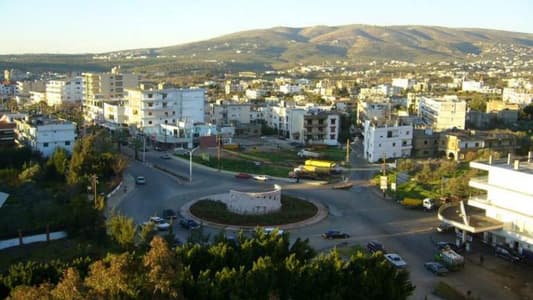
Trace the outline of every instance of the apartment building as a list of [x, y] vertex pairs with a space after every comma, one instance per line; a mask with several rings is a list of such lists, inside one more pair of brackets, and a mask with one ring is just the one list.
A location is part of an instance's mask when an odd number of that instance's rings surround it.
[[10, 146], [14, 145], [15, 141], [15, 131], [16, 125], [14, 122], [10, 122], [9, 118], [8, 118], [4, 114], [0, 120], [0, 147], [6, 146]]
[[333, 146], [338, 145], [338, 141], [340, 129], [340, 116], [338, 113], [321, 111], [313, 111], [307, 113], [304, 117], [304, 131], [303, 131], [305, 142], [309, 144], [324, 144]]
[[411, 155], [413, 134], [413, 126], [410, 124], [405, 124], [398, 121], [372, 121], [366, 120], [364, 124], [364, 145], [364, 158], [373, 163], [381, 159], [398, 158], [410, 157]]
[[439, 131], [456, 128], [457, 129], [465, 129], [466, 111], [466, 102], [457, 98], [456, 96], [445, 96], [441, 98], [420, 97], [419, 101], [418, 114], [426, 125], [437, 131]]
[[211, 103], [209, 107], [210, 109], [210, 122], [218, 125], [239, 124], [247, 124], [251, 123], [251, 109], [252, 105], [248, 103], [238, 103], [226, 101], [220, 101], [217, 103]]
[[140, 76], [136, 74], [128, 73], [121, 73], [120, 67], [113, 67], [109, 73], [82, 73], [84, 87], [83, 94], [85, 101], [90, 102], [97, 98], [104, 99], [123, 98], [125, 94], [125, 89], [134, 89], [139, 86]]
[[60, 105], [67, 102], [75, 102], [82, 101], [83, 97], [83, 82], [82, 77], [76, 76], [76, 77], [65, 79], [50, 80], [46, 85], [46, 99], [47, 105], [52, 106]]
[[502, 97], [503, 101], [519, 104], [521, 106], [526, 106], [533, 102], [533, 91], [525, 89], [508, 88], [504, 88], [503, 90]]
[[416, 83], [416, 81], [412, 79], [406, 78], [394, 78], [392, 81], [392, 86], [395, 87], [403, 89], [406, 89], [413, 88], [413, 87]]
[[43, 117], [33, 117], [35, 118], [30, 118], [15, 120], [16, 126], [16, 142], [20, 144], [25, 144], [29, 146], [33, 149], [42, 153], [43, 156], [48, 157], [54, 152], [56, 148], [60, 147], [71, 153], [72, 153], [73, 148], [76, 137], [76, 124], [66, 120]]
[[361, 100], [358, 101], [357, 110], [357, 124], [362, 125], [368, 120], [370, 121], [375, 120], [382, 120], [387, 118], [391, 113], [391, 105], [388, 99], [380, 98], [379, 99], [369, 100], [365, 101]]

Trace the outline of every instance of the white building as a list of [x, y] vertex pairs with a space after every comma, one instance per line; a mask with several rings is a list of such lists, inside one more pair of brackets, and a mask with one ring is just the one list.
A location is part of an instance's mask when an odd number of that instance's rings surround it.
[[66, 102], [73, 102], [82, 101], [83, 97], [83, 82], [82, 77], [73, 77], [75, 78], [56, 80], [50, 80], [46, 85], [46, 100], [48, 105], [51, 106], [60, 105]]
[[249, 124], [251, 121], [251, 104], [246, 103], [242, 104], [223, 101], [219, 101], [218, 103], [210, 104], [211, 115], [210, 122], [218, 125], [237, 124]]
[[434, 130], [439, 131], [456, 128], [459, 129], [465, 129], [466, 111], [466, 103], [464, 100], [460, 100], [455, 96], [445, 96], [441, 98], [436, 98], [420, 97], [419, 101], [418, 114], [426, 125], [432, 127]]
[[393, 87], [397, 87], [403, 89], [407, 89], [411, 88], [415, 85], [416, 81], [412, 79], [406, 78], [394, 78], [392, 81], [392, 85]]
[[413, 128], [412, 124], [404, 124], [380, 122], [372, 122], [367, 120], [364, 124], [364, 158], [371, 162], [376, 162], [380, 159], [399, 158], [410, 157], [412, 148]]
[[321, 111], [308, 111], [304, 117], [304, 139], [307, 144], [323, 144], [333, 146], [338, 145], [338, 141], [341, 123], [340, 122], [340, 116], [338, 113]]
[[292, 94], [301, 92], [301, 87], [298, 85], [286, 84], [284, 84], [279, 87], [279, 91], [284, 94]]
[[505, 245], [516, 250], [520, 253], [533, 257], [533, 193], [530, 186], [533, 181], [533, 166], [530, 158], [527, 163], [515, 160], [513, 165], [508, 158], [508, 163], [476, 162], [471, 162], [470, 167], [488, 172], [487, 176], [470, 179], [469, 186], [486, 192], [481, 195], [470, 197], [467, 204], [461, 202], [461, 214], [457, 214], [458, 208], [451, 204], [440, 209], [438, 218], [450, 223], [458, 229], [463, 231], [463, 239], [457, 242], [470, 241], [469, 234], [482, 233], [484, 241], [492, 245]]
[[533, 102], [533, 92], [523, 89], [508, 88], [504, 88], [503, 90], [502, 99], [507, 102], [514, 103], [518, 104], [522, 106], [526, 106]]
[[135, 125], [148, 133], [155, 133], [159, 132], [159, 125], [164, 124], [176, 124], [179, 122], [185, 122], [187, 126], [191, 126], [195, 123], [202, 123], [206, 120], [204, 113], [206, 98], [204, 89], [180, 89], [173, 88], [169, 89], [149, 90], [126, 90], [126, 95], [127, 103], [125, 111], [127, 123], [131, 125]]
[[39, 151], [46, 157], [50, 156], [55, 150], [55, 149], [60, 147], [72, 153], [73, 148], [76, 136], [76, 124], [72, 122], [64, 120], [39, 117], [39, 118], [16, 120], [16, 128], [17, 142], [28, 145], [33, 149]]
[[391, 107], [390, 101], [386, 99], [382, 99], [378, 100], [370, 101], [365, 101], [359, 100], [357, 107], [357, 124], [363, 124], [367, 120], [385, 120], [391, 113], [390, 107]]
[[265, 91], [262, 89], [247, 89], [245, 93], [245, 95], [248, 99], [253, 100], [262, 98], [265, 94]]
[[481, 81], [463, 81], [462, 84], [462, 90], [465, 91], [479, 92], [482, 90], [483, 86], [483, 82]]

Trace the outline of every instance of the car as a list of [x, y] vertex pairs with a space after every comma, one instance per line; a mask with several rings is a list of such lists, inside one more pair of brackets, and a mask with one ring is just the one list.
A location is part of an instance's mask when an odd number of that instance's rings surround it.
[[169, 229], [171, 225], [164, 220], [164, 219], [157, 216], [152, 216], [154, 217], [150, 217], [149, 221], [143, 223], [143, 225], [153, 224], [154, 225], [154, 229], [161, 231], [165, 231]]
[[270, 234], [274, 231], [277, 231], [278, 236], [279, 235], [281, 235], [285, 232], [281, 229], [272, 227], [267, 227], [265, 228], [264, 229], [264, 230], [266, 234]]
[[496, 256], [512, 262], [517, 263], [521, 261], [521, 257], [515, 251], [511, 249], [501, 245], [497, 245], [495, 248], [495, 254]]
[[171, 220], [176, 219], [177, 216], [175, 211], [171, 209], [165, 209], [162, 211], [162, 215], [164, 219]]
[[171, 159], [171, 156], [169, 154], [165, 154], [159, 157], [162, 159], [167, 159], [165, 160]]
[[335, 230], [328, 230], [328, 231], [322, 234], [321, 236], [325, 239], [342, 239], [349, 238], [350, 236], [349, 234]]
[[428, 270], [435, 274], [439, 276], [443, 276], [447, 274], [449, 271], [445, 266], [438, 262], [430, 261], [432, 262], [428, 262], [424, 263], [424, 267]]
[[164, 150], [160, 147], [157, 146], [153, 148], [155, 149], [153, 150], [158, 151], [162, 151]]
[[436, 228], [437, 232], [442, 233], [452, 231], [454, 230], [454, 226], [448, 223], [444, 222], [443, 222]]
[[135, 183], [139, 185], [143, 185], [146, 184], [146, 180], [144, 176], [137, 176], [135, 179]]
[[460, 252], [464, 249], [464, 245], [458, 246], [456, 244], [449, 242], [441, 241], [436, 243], [438, 250], [442, 250], [449, 249], [453, 250], [456, 252]]
[[252, 178], [252, 175], [245, 173], [237, 173], [239, 174], [235, 174], [235, 178], [240, 179], [248, 179]]
[[404, 268], [408, 265], [407, 264], [398, 254], [394, 253], [389, 253], [384, 255], [387, 261], [388, 261], [393, 265], [398, 268]]
[[381, 242], [374, 240], [367, 243], [367, 249], [370, 253], [374, 253], [380, 251], [384, 253], [385, 253], [385, 250], [383, 245]]
[[252, 177], [254, 178], [252, 179], [259, 181], [267, 181], [269, 179], [268, 176], [264, 175], [256, 175]]
[[191, 219], [183, 219], [181, 220], [180, 221], [180, 226], [186, 229], [195, 229], [199, 227], [200, 225], [195, 221]]

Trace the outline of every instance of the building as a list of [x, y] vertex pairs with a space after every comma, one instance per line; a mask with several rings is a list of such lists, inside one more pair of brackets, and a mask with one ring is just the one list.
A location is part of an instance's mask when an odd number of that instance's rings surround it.
[[463, 81], [462, 84], [462, 90], [464, 91], [479, 92], [482, 90], [483, 86], [483, 82], [481, 81]]
[[11, 146], [15, 144], [15, 131], [16, 125], [14, 122], [10, 122], [10, 120], [4, 114], [0, 120], [0, 147]]
[[519, 104], [521, 106], [526, 106], [533, 102], [533, 92], [529, 90], [523, 89], [508, 88], [504, 88], [503, 90], [502, 97], [503, 101]]
[[286, 84], [284, 84], [279, 87], [279, 91], [284, 94], [292, 94], [301, 92], [301, 87], [298, 85]]
[[211, 115], [210, 122], [218, 125], [237, 124], [247, 124], [251, 123], [251, 109], [252, 105], [248, 103], [237, 103], [222, 101], [218, 101], [220, 102], [214, 104], [210, 104]]
[[412, 156], [416, 158], [433, 157], [437, 157], [438, 153], [439, 144], [440, 138], [440, 134], [430, 129], [414, 129], [413, 133], [413, 137], [412, 144], [413, 145], [412, 152]]
[[487, 149], [492, 152], [496, 152], [504, 154], [510, 153], [514, 153], [518, 147], [517, 143], [517, 139], [515, 135], [509, 132], [495, 131], [486, 131], [471, 130], [467, 131], [454, 131], [440, 132], [439, 152], [444, 154], [447, 158], [459, 161], [467, 159], [468, 153], [477, 154], [479, 150]]
[[440, 219], [453, 225], [458, 231], [462, 231], [462, 235], [458, 235], [458, 243], [466, 242], [468, 251], [472, 234], [482, 234], [483, 241], [494, 246], [499, 245], [504, 245], [514, 249], [524, 256], [533, 257], [533, 194], [530, 186], [533, 181], [533, 167], [530, 154], [527, 162], [521, 162], [516, 159], [512, 165], [511, 157], [507, 158], [507, 163], [491, 161], [485, 162], [470, 162], [470, 167], [487, 172], [485, 176], [472, 178], [469, 182], [469, 186], [482, 191], [481, 195], [469, 197], [468, 202], [453, 203], [442, 206], [437, 214]]
[[120, 73], [120, 67], [115, 67], [108, 73], [82, 73], [84, 87], [83, 94], [85, 101], [90, 102], [95, 100], [93, 99], [106, 99], [123, 98], [125, 94], [125, 89], [135, 89], [139, 87], [140, 75], [129, 73]]
[[445, 96], [441, 98], [436, 98], [420, 97], [419, 101], [418, 114], [426, 125], [437, 131], [439, 131], [456, 128], [457, 129], [465, 129], [466, 113], [466, 102], [457, 98], [456, 96]]
[[399, 122], [385, 122], [371, 121], [367, 120], [364, 124], [364, 158], [371, 162], [376, 162], [381, 159], [400, 158], [410, 157], [411, 155], [413, 132], [413, 126], [410, 124], [403, 124]]
[[358, 100], [357, 111], [357, 124], [362, 125], [364, 124], [366, 120], [372, 121], [373, 120], [383, 120], [389, 117], [391, 113], [391, 106], [390, 102], [386, 99], [378, 99], [380, 100], [366, 101]]
[[74, 78], [66, 79], [50, 80], [46, 85], [46, 99], [47, 105], [52, 106], [60, 105], [67, 102], [75, 102], [82, 101], [83, 97], [83, 82], [82, 77], [72, 77]]
[[160, 132], [159, 125], [166, 124], [177, 124], [181, 122], [186, 124], [186, 127], [190, 127], [195, 123], [203, 123], [205, 118], [204, 113], [206, 98], [204, 89], [185, 89], [169, 88], [171, 89], [143, 90], [126, 90], [126, 94], [127, 104], [125, 109], [126, 121], [127, 125], [134, 125], [143, 130], [145, 133], [156, 134]]
[[333, 146], [338, 145], [338, 141], [340, 129], [340, 117], [339, 113], [319, 111], [317, 112], [310, 112], [304, 116], [304, 136], [306, 144], [324, 144]]
[[230, 190], [229, 194], [222, 194], [212, 195], [211, 198], [215, 201], [219, 201], [224, 203], [229, 211], [239, 214], [248, 215], [259, 215], [271, 213], [281, 210], [281, 194], [282, 188], [278, 185], [274, 185], [274, 188], [266, 188], [262, 190]]
[[416, 82], [415, 80], [407, 78], [394, 78], [392, 81], [392, 85], [393, 87], [397, 87], [403, 89], [408, 89], [413, 88]]
[[54, 152], [56, 148], [63, 148], [70, 153], [72, 153], [73, 148], [76, 137], [76, 124], [69, 121], [44, 117], [36, 117], [19, 120], [15, 120], [16, 126], [16, 137], [17, 143], [27, 145], [33, 149], [42, 153], [43, 156], [48, 157]]

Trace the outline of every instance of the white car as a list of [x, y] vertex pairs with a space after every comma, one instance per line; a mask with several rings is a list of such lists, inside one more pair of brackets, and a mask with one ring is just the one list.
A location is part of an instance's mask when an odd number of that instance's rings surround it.
[[264, 229], [264, 230], [266, 234], [270, 234], [275, 230], [277, 230], [277, 234], [280, 235], [281, 235], [285, 232], [281, 229], [272, 227], [267, 227], [265, 228]]
[[143, 225], [153, 224], [155, 229], [156, 229], [160, 231], [165, 231], [169, 229], [171, 225], [168, 223], [162, 218], [155, 216], [150, 218], [148, 222], [144, 222]]
[[267, 181], [269, 178], [265, 175], [256, 175], [252, 177], [254, 178], [252, 179], [259, 181]]
[[389, 253], [384, 255], [387, 260], [396, 267], [399, 268], [404, 268], [408, 265], [407, 264], [398, 254], [394, 253]]

